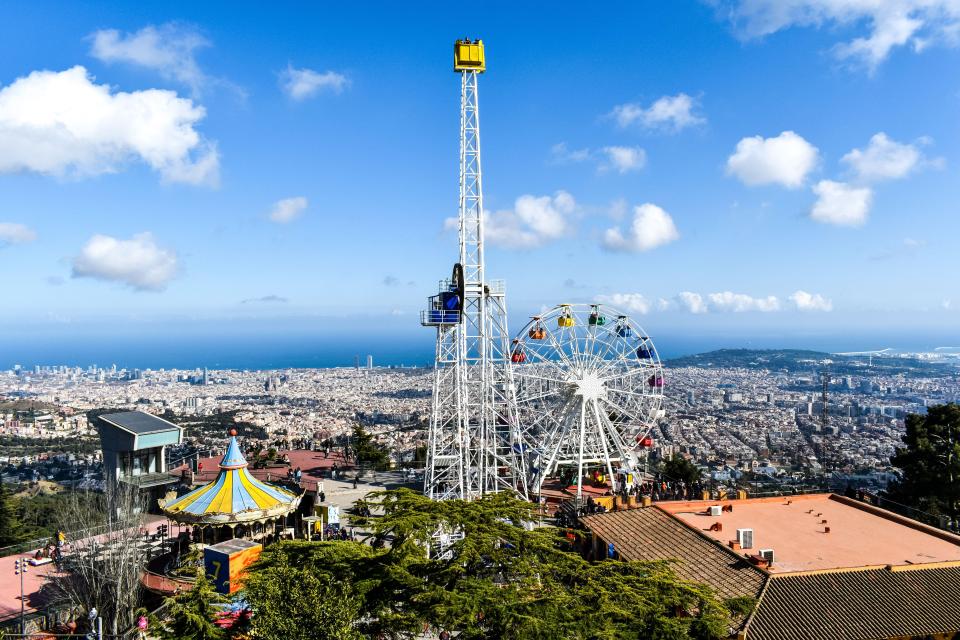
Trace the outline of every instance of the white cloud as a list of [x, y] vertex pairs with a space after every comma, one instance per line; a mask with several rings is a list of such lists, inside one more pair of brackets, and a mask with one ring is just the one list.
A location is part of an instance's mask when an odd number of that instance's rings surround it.
[[274, 205], [269, 214], [270, 220], [277, 223], [284, 224], [291, 222], [301, 215], [308, 205], [308, 199], [302, 196], [280, 199]]
[[85, 176], [115, 172], [132, 159], [139, 159], [161, 174], [165, 181], [195, 184], [217, 184], [219, 161], [215, 145], [204, 140], [193, 127], [205, 117], [205, 109], [171, 91], [155, 90], [112, 93], [109, 85], [96, 85], [81, 65], [61, 72], [36, 71], [0, 89], [0, 173], [31, 171], [45, 174]]
[[591, 152], [589, 148], [584, 148], [573, 150], [569, 149], [565, 142], [561, 142], [551, 146], [551, 158], [553, 162], [558, 164], [577, 163], [585, 161], [590, 158]]
[[127, 240], [99, 234], [92, 237], [72, 261], [72, 277], [86, 277], [123, 283], [137, 290], [162, 290], [177, 273], [177, 255], [171, 250], [157, 246], [151, 233], [140, 233]]
[[677, 302], [684, 308], [691, 313], [696, 314], [703, 314], [708, 312], [707, 304], [699, 293], [685, 291], [679, 293], [676, 297]]
[[320, 72], [307, 68], [297, 69], [289, 65], [280, 75], [280, 85], [282, 89], [291, 99], [299, 101], [312, 97], [322, 91], [327, 90], [337, 94], [341, 93], [349, 84], [349, 80], [345, 75], [332, 71]]
[[867, 182], [873, 182], [881, 180], [902, 178], [918, 167], [923, 159], [921, 151], [915, 145], [899, 143], [890, 139], [885, 133], [881, 132], [871, 137], [869, 144], [865, 150], [854, 149], [842, 157], [842, 161], [850, 166], [860, 180]]
[[0, 246], [29, 243], [35, 240], [37, 236], [35, 232], [24, 224], [16, 223], [0, 222]]
[[618, 309], [642, 315], [647, 314], [651, 308], [651, 303], [641, 293], [616, 293], [611, 295], [600, 295], [596, 296], [596, 302], [609, 305]]
[[866, 222], [872, 201], [872, 190], [867, 187], [855, 187], [845, 183], [826, 180], [822, 180], [813, 186], [813, 192], [819, 197], [811, 210], [811, 218], [819, 222], [843, 226], [861, 226]]
[[713, 308], [719, 311], [746, 312], [750, 311], [771, 312], [780, 310], [780, 303], [777, 297], [773, 296], [769, 296], [761, 298], [757, 298], [744, 294], [735, 293], [728, 291], [723, 292], [709, 294], [708, 297], [710, 304]]
[[[543, 196], [523, 195], [516, 199], [514, 209], [494, 212], [485, 212], [485, 239], [488, 243], [508, 248], [533, 248], [566, 235], [571, 230], [570, 217], [577, 207], [572, 195], [560, 189], [554, 196]], [[444, 223], [445, 230], [452, 231], [458, 229], [458, 218], [447, 218]]]
[[812, 294], [802, 290], [798, 290], [788, 297], [799, 311], [819, 311], [828, 312], [832, 310], [832, 301], [823, 297], [821, 294]]
[[828, 25], [851, 27], [867, 26], [867, 34], [837, 45], [834, 49], [836, 58], [860, 64], [872, 71], [897, 47], [910, 46], [916, 51], [922, 50], [934, 41], [955, 47], [960, 41], [960, 4], [955, 0], [721, 0], [717, 2], [748, 37], [761, 37], [794, 26], [815, 26]]
[[672, 217], [659, 206], [650, 203], [646, 203], [634, 208], [634, 218], [625, 236], [619, 227], [610, 228], [606, 230], [603, 240], [603, 246], [610, 250], [619, 251], [636, 252], [647, 251], [676, 240], [680, 237]]
[[642, 169], [646, 163], [646, 154], [645, 150], [639, 147], [608, 146], [603, 148], [603, 151], [607, 156], [609, 163], [606, 168], [613, 168], [621, 174]]
[[196, 94], [208, 80], [197, 63], [194, 55], [197, 50], [211, 45], [195, 28], [177, 23], [168, 23], [157, 27], [150, 25], [134, 33], [121, 34], [117, 29], [98, 30], [91, 35], [92, 41], [91, 55], [104, 62], [111, 63], [118, 62], [131, 64], [158, 71], [163, 78], [176, 80], [190, 87]]
[[648, 109], [643, 107], [638, 103], [628, 103], [615, 106], [612, 113], [619, 126], [624, 128], [637, 123], [646, 128], [678, 131], [688, 127], [699, 125], [706, 122], [705, 118], [694, 113], [696, 105], [695, 100], [685, 93], [680, 93], [675, 96], [664, 96], [655, 101]]
[[735, 151], [727, 160], [727, 173], [736, 177], [746, 185], [751, 186], [770, 184], [778, 184], [790, 188], [796, 188], [802, 186], [808, 173], [814, 169], [818, 160], [818, 149], [792, 131], [784, 131], [778, 136], [766, 139], [759, 136], [740, 139]]

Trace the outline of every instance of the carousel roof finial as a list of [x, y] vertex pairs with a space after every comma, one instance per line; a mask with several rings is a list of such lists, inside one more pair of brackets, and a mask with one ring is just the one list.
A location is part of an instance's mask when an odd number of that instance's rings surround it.
[[237, 430], [232, 428], [229, 432], [230, 436], [230, 440], [226, 451], [219, 465], [220, 469], [234, 469], [246, 467], [248, 464], [236, 440]]

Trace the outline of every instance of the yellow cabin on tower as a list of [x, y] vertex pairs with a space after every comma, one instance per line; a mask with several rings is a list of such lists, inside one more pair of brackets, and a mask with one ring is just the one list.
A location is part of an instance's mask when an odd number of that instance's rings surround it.
[[484, 46], [482, 40], [474, 40], [456, 40], [454, 52], [455, 54], [454, 71], [477, 71], [481, 73], [485, 71], [485, 67]]

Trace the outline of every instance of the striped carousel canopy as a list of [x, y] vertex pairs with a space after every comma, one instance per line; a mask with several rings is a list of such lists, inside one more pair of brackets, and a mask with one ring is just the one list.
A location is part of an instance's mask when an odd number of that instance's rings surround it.
[[235, 435], [231, 435], [227, 450], [219, 465], [220, 471], [215, 480], [171, 501], [160, 500], [160, 507], [170, 518], [178, 522], [219, 525], [244, 522], [263, 521], [284, 515], [297, 508], [300, 501], [300, 496], [257, 479], [248, 470], [248, 465], [237, 442]]

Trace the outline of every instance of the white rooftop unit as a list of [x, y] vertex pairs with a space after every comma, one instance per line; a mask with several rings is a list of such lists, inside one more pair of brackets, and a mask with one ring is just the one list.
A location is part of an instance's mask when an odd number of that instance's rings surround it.
[[753, 547], [753, 529], [746, 528], [736, 529], [736, 539], [742, 549], [749, 549]]
[[714, 505], [709, 507], [709, 514], [714, 517], [718, 517], [722, 515], [722, 506], [718, 505]]
[[773, 566], [775, 557], [773, 549], [759, 549], [759, 555], [765, 560], [766, 560], [769, 566]]

